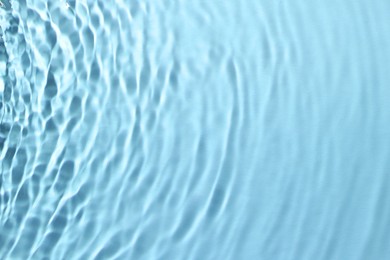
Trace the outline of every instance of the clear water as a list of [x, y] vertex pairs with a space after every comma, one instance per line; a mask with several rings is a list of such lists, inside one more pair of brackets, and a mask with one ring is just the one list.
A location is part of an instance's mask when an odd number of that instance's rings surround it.
[[232, 0], [228, 1], [176, 0], [14, 0], [3, 2], [1, 10], [0, 77], [1, 110], [0, 139], [0, 259], [168, 259], [230, 260], [243, 259], [278, 260], [390, 260], [390, 159], [390, 2], [384, 0], [338, 1]]

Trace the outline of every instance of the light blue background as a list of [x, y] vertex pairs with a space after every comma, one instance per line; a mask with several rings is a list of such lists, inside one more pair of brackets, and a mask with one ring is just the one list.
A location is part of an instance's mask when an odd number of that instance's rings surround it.
[[0, 44], [5, 89], [1, 94], [1, 198], [0, 259], [168, 259], [353, 260], [390, 260], [389, 176], [390, 106], [390, 1], [338, 1], [234, 0], [226, 1], [142, 0], [68, 1], [54, 1], [22, 0], [12, 2], [12, 11], [2, 10], [2, 29], [5, 42]]

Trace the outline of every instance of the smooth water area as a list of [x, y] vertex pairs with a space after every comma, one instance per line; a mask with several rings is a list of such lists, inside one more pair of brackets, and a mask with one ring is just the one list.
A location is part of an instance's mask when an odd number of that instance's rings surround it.
[[337, 1], [238, 0], [220, 1], [189, 0], [2, 0], [1, 14], [0, 73], [0, 259], [60, 259], [245, 260], [381, 260], [390, 259], [390, 29], [390, 2], [385, 0]]

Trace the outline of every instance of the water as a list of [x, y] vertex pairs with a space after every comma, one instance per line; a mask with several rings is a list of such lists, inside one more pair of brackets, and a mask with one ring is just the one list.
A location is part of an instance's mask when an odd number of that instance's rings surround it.
[[389, 2], [384, 0], [360, 1], [265, 1], [72, 0], [68, 2], [57, 0], [5, 0], [1, 13], [0, 72], [1, 113], [0, 136], [0, 259], [177, 259], [344, 260], [348, 259], [375, 260], [390, 259], [389, 155], [390, 127], [390, 65]]

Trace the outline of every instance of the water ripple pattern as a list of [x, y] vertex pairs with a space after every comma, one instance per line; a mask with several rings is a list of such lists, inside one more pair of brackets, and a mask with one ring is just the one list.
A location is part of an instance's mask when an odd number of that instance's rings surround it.
[[232, 260], [248, 259], [271, 260], [390, 260], [390, 174], [390, 63], [390, 2], [383, 0], [340, 1], [232, 0], [228, 1], [138, 0], [1, 0], [0, 21], [0, 259], [65, 260], [73, 259]]

